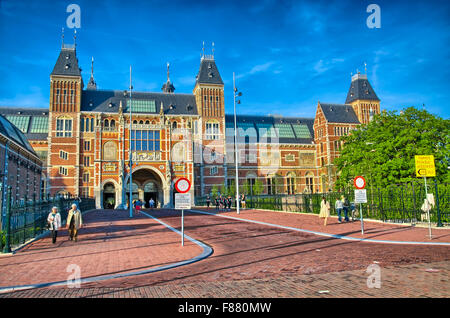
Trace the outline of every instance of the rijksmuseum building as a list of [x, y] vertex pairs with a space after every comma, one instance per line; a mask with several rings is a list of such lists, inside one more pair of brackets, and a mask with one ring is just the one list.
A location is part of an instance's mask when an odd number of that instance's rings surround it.
[[[128, 198], [130, 170], [129, 151], [131, 146], [132, 168], [132, 197], [147, 201], [153, 197], [160, 207], [171, 207], [174, 203], [174, 184], [180, 176], [188, 178], [192, 185], [190, 192], [192, 198], [209, 194], [214, 186], [219, 189], [235, 184], [234, 115], [225, 113], [224, 85], [213, 55], [203, 54], [192, 93], [176, 93], [167, 68], [167, 81], [163, 84], [161, 92], [136, 92], [122, 89], [114, 90], [97, 89], [92, 67], [89, 82], [85, 85], [78, 62], [75, 45], [63, 44], [50, 76], [50, 93], [49, 108], [40, 109], [1, 107], [0, 113], [23, 132], [34, 151], [43, 163], [42, 194], [46, 196], [66, 195], [95, 198], [97, 207], [123, 207]], [[255, 184], [255, 180], [261, 180], [264, 194], [291, 194], [325, 192], [333, 188], [337, 175], [333, 162], [342, 147], [340, 138], [361, 124], [368, 123], [372, 115], [380, 113], [380, 101], [364, 74], [357, 73], [352, 77], [345, 104], [318, 103], [315, 118], [237, 115], [239, 184]]]

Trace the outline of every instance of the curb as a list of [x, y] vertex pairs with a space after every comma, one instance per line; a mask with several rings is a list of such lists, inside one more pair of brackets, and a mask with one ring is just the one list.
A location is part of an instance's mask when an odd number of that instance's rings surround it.
[[349, 236], [342, 236], [344, 235], [326, 233], [303, 229], [286, 226], [259, 221], [251, 220], [235, 217], [217, 214], [196, 210], [187, 210], [190, 212], [211, 215], [235, 220], [263, 225], [285, 229], [299, 232], [303, 232], [317, 235], [339, 239], [354, 241], [375, 243], [392, 244], [415, 245], [421, 245], [444, 246], [450, 246], [450, 242], [431, 242], [409, 241], [403, 241], [381, 240], [361, 238], [357, 238]]
[[[86, 278], [81, 278], [79, 281], [80, 284], [100, 281], [112, 279], [128, 277], [141, 275], [161, 271], [178, 267], [194, 263], [209, 257], [213, 252], [212, 248], [204, 243], [192, 238], [186, 234], [183, 236], [187, 239], [203, 248], [202, 253], [190, 259], [159, 267], [146, 269], [138, 271], [120, 274], [102, 275]], [[30, 289], [34, 289], [48, 287], [68, 286], [69, 288], [74, 287], [69, 285], [70, 281], [61, 281], [44, 283], [24, 285], [14, 286], [0, 287], [0, 294]], [[139, 211], [148, 217], [153, 219], [176, 233], [181, 235], [181, 232], [162, 221], [142, 211]], [[86, 213], [95, 210], [90, 210], [85, 212]]]

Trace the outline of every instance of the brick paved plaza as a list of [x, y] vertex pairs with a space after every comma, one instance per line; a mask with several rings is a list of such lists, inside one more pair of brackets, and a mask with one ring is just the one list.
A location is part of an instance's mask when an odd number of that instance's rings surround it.
[[[70, 288], [64, 284], [16, 291], [3, 290], [0, 297], [163, 297], [276, 297], [450, 297], [450, 246], [440, 245], [396, 244], [351, 241], [234, 219], [234, 217], [319, 232], [361, 238], [359, 222], [338, 224], [333, 217], [325, 228], [314, 215], [244, 210], [238, 215], [234, 212], [220, 213], [220, 216], [188, 212], [185, 215], [185, 234], [212, 247], [213, 253], [204, 259], [183, 266], [142, 274], [146, 269], [153, 269], [191, 259], [202, 253], [203, 248], [187, 239], [183, 248], [179, 235], [157, 221], [142, 214], [130, 219], [126, 210], [95, 210], [84, 215], [86, 227], [80, 231], [79, 242], [67, 241], [67, 231], [61, 231], [56, 245], [52, 245], [50, 237], [35, 241], [12, 255], [0, 257], [0, 287], [61, 282], [68, 279], [67, 265], [74, 264], [79, 266], [82, 279], [101, 277], [105, 278], [82, 283], [79, 288]], [[378, 222], [365, 222], [365, 238], [380, 240], [433, 242], [438, 243], [450, 243], [450, 229], [433, 229], [433, 240], [429, 240], [427, 228], [383, 224]], [[168, 225], [180, 230], [180, 213], [172, 210], [145, 211]], [[380, 267], [380, 288], [369, 288], [367, 282], [371, 272], [365, 272], [371, 263]], [[115, 278], [120, 273], [128, 276]]]

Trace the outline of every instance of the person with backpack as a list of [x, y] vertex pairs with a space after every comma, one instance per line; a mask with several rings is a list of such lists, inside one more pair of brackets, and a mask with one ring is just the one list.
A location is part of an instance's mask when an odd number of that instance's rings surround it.
[[69, 232], [69, 240], [75, 240], [77, 243], [78, 231], [82, 226], [83, 224], [82, 220], [81, 211], [78, 209], [76, 204], [72, 204], [72, 208], [69, 211], [66, 223], [66, 226]]
[[341, 198], [343, 203], [344, 218], [346, 222], [349, 222], [348, 212], [349, 212], [350, 203], [347, 198], [346, 198], [343, 194]]
[[54, 244], [56, 243], [57, 233], [59, 229], [61, 226], [61, 216], [56, 206], [54, 206], [49, 214], [47, 219], [49, 231], [50, 229], [52, 233], [52, 243]]

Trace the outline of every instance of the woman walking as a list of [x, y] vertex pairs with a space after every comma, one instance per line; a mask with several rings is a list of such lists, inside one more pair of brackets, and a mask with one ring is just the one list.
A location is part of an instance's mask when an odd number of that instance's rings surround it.
[[81, 211], [78, 209], [76, 204], [72, 204], [72, 207], [68, 214], [66, 225], [69, 231], [69, 240], [74, 240], [77, 242], [78, 231], [82, 226], [82, 220]]
[[321, 205], [320, 209], [319, 218], [324, 218], [324, 226], [328, 225], [327, 224], [327, 219], [330, 215], [330, 205], [327, 201], [324, 195], [322, 198]]
[[49, 230], [53, 231], [52, 232], [52, 243], [54, 244], [56, 243], [57, 233], [59, 229], [61, 226], [61, 218], [60, 214], [59, 214], [56, 206], [54, 206], [48, 216], [47, 221], [49, 225]]

